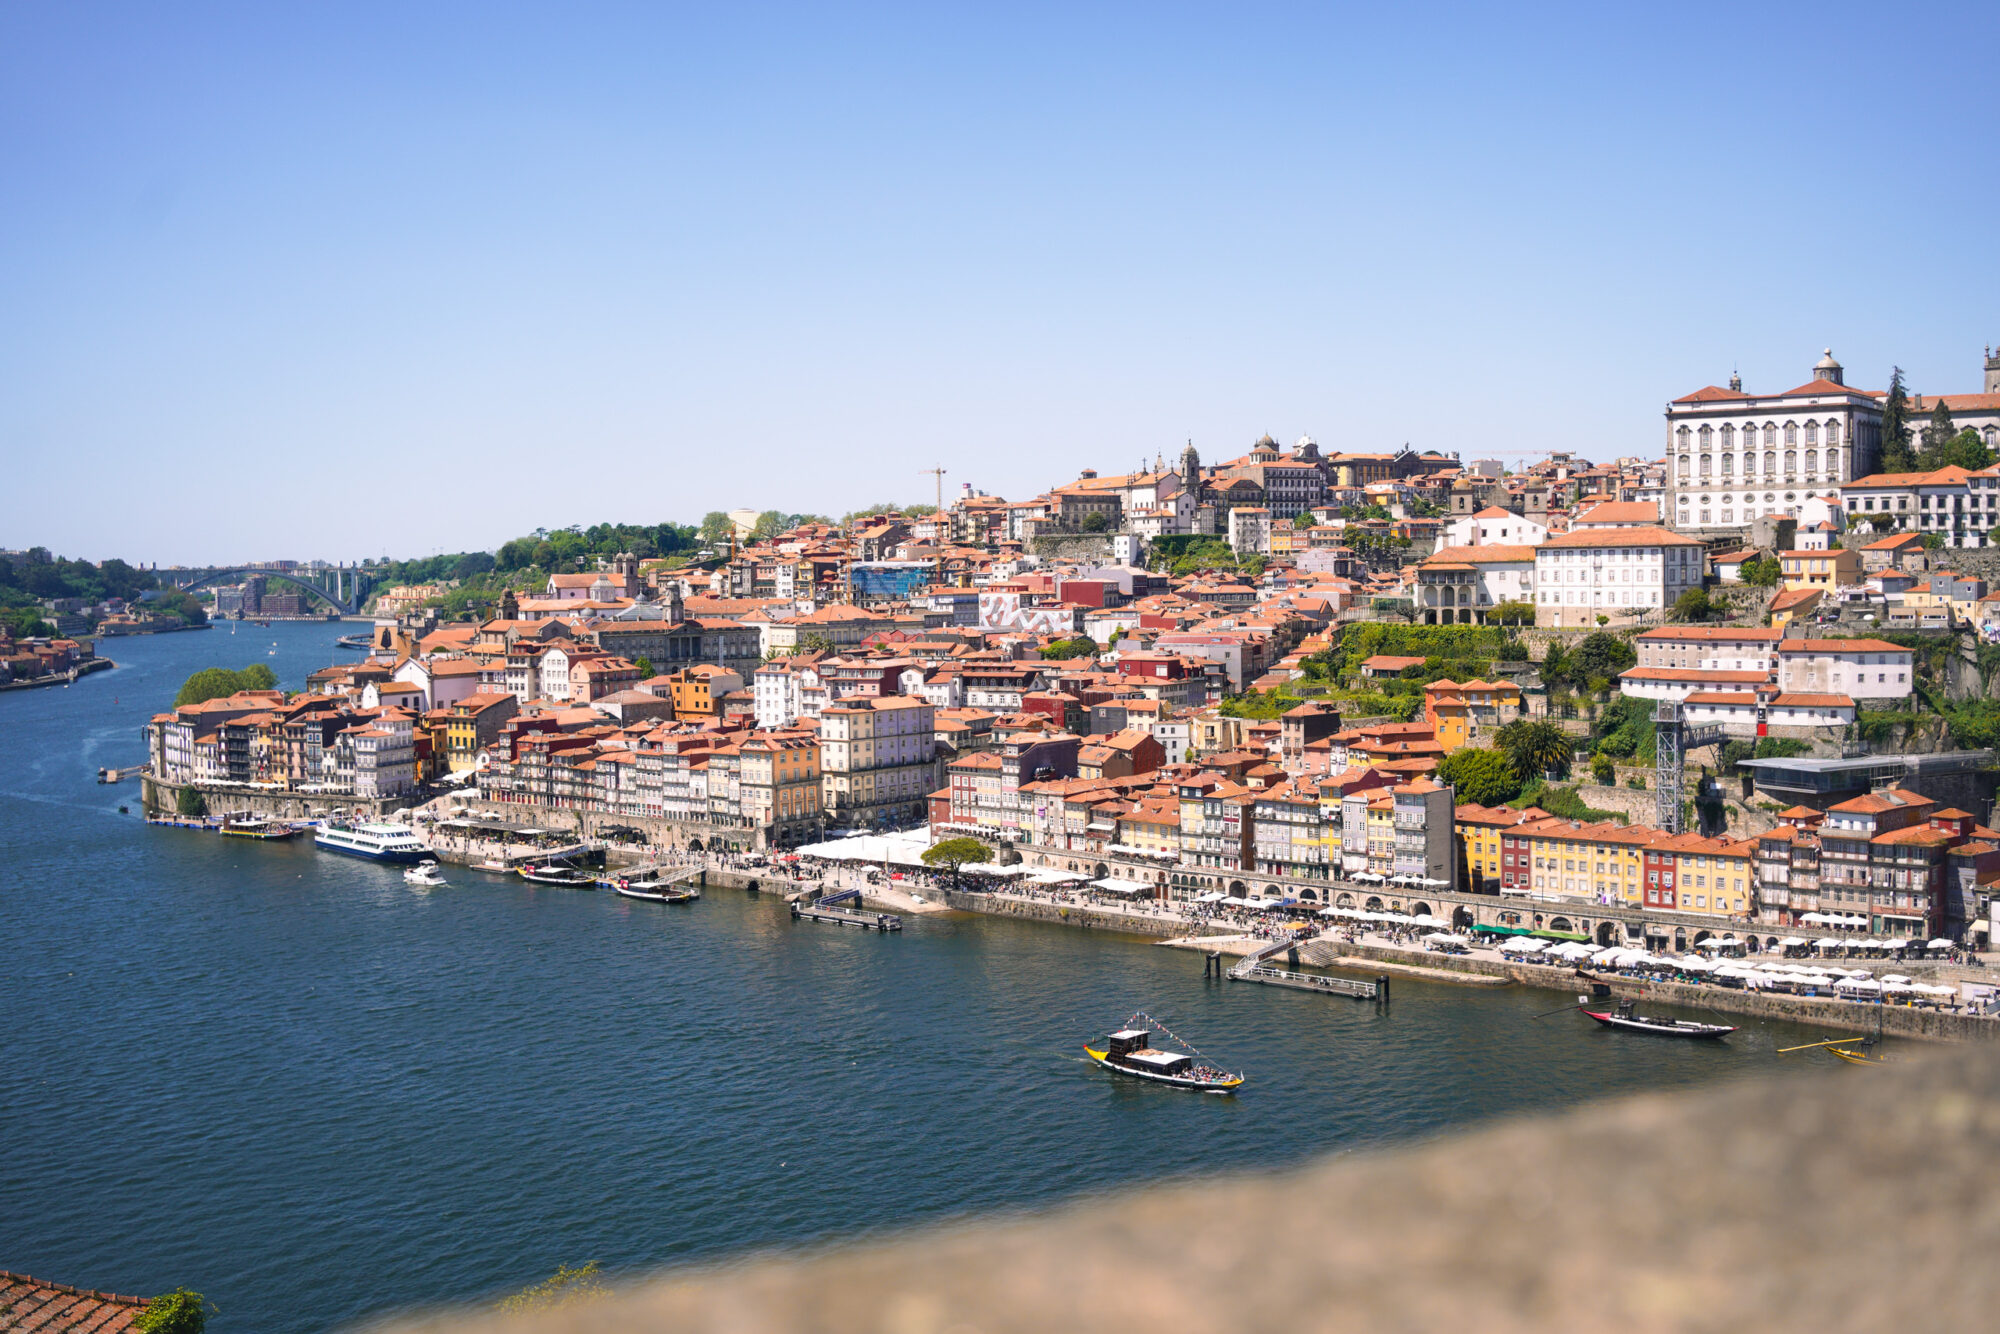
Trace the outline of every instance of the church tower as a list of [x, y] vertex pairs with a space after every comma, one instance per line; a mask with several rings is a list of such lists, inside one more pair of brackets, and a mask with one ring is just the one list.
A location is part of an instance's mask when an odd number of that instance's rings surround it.
[[1813, 367], [1813, 378], [1826, 380], [1836, 384], [1844, 384], [1844, 368], [1833, 356], [1828, 347], [1824, 352], [1822, 359]]
[[1190, 438], [1181, 456], [1180, 471], [1183, 488], [1191, 490], [1198, 489], [1200, 481], [1200, 457]]
[[2000, 354], [1990, 347], [1986, 351], [1983, 388], [1984, 394], [2000, 394]]

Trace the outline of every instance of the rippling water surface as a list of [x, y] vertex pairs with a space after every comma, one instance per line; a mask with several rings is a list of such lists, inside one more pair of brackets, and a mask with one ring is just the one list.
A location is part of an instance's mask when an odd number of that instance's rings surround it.
[[[719, 889], [691, 908], [668, 908], [452, 870], [450, 889], [413, 892], [395, 871], [291, 845], [261, 846], [147, 827], [116, 809], [138, 790], [94, 784], [95, 768], [142, 758], [138, 728], [196, 668], [268, 661], [290, 687], [338, 655], [332, 626], [278, 626], [109, 642], [123, 668], [62, 688], [0, 696], [0, 1267], [85, 1286], [150, 1293], [185, 1283], [217, 1302], [219, 1332], [329, 1329], [403, 1306], [490, 1297], [590, 1258], [623, 1272], [720, 1252], [807, 1242], [1117, 1187], [1156, 1175], [1271, 1166], [1624, 1090], [1680, 1085], [1768, 1068], [1792, 1028], [1752, 1027], [1723, 1047], [1606, 1035], [1565, 1014], [1537, 1021], [1560, 994], [1396, 985], [1393, 1009], [1203, 979], [1199, 957], [1118, 936], [982, 918], [914, 921], [899, 938], [791, 922], [778, 899]], [[1144, 1006], [1251, 1080], [1240, 1098], [1198, 1097], [1117, 1080], [1080, 1062], [1078, 1045]]]

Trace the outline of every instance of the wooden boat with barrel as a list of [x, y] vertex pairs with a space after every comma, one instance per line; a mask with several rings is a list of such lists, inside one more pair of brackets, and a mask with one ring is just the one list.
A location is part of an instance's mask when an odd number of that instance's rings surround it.
[[614, 892], [626, 898], [666, 904], [681, 904], [690, 903], [700, 898], [700, 888], [683, 882], [654, 878], [633, 880], [621, 878], [611, 883]]
[[[1121, 1029], [1108, 1034], [1101, 1049], [1085, 1044], [1086, 1055], [1096, 1064], [1126, 1076], [1183, 1089], [1225, 1095], [1234, 1094], [1244, 1082], [1244, 1076], [1210, 1065], [1190, 1044], [1187, 1052], [1155, 1047], [1150, 1043], [1155, 1027], [1169, 1039], [1180, 1041], [1145, 1014], [1138, 1014]], [[1142, 1019], [1146, 1027], [1137, 1026]]]
[[1580, 997], [1579, 1010], [1604, 1027], [1659, 1036], [1700, 1039], [1720, 1039], [1735, 1031], [1735, 1026], [1702, 1023], [1675, 1018], [1646, 1016], [1636, 1013], [1633, 1002], [1620, 1000], [1612, 1011], [1596, 1011], [1586, 1008], [1587, 998]]
[[596, 889], [596, 882], [592, 876], [571, 866], [560, 863], [550, 863], [539, 865], [525, 865], [520, 870], [521, 877], [532, 882], [554, 886], [581, 889]]
[[280, 841], [290, 839], [297, 835], [302, 828], [296, 824], [260, 815], [245, 815], [225, 818], [219, 830], [224, 836], [265, 841]]

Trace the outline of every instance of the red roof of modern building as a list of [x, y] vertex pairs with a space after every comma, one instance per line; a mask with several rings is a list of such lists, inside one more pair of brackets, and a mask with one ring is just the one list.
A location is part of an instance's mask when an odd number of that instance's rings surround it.
[[1636, 637], [1641, 640], [1677, 641], [1682, 640], [1772, 642], [1784, 639], [1782, 629], [1762, 627], [1744, 627], [1687, 625], [1663, 627], [1643, 632]]
[[1621, 680], [1710, 683], [1721, 685], [1730, 684], [1758, 684], [1768, 681], [1769, 673], [1756, 671], [1718, 670], [1651, 667], [1633, 667], [1619, 674]]
[[1551, 537], [1540, 546], [1542, 550], [1555, 549], [1617, 546], [1702, 546], [1697, 539], [1653, 525], [1618, 528], [1586, 529]]
[[1777, 646], [1780, 653], [1814, 652], [1835, 653], [1860, 652], [1887, 652], [1910, 653], [1911, 649], [1877, 639], [1865, 638], [1861, 639], [1785, 639]]

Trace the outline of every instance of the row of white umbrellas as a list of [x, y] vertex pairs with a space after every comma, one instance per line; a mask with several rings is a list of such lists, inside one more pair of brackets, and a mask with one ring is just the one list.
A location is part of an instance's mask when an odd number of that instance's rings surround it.
[[1423, 927], [1443, 927], [1448, 924], [1442, 920], [1428, 914], [1412, 915], [1386, 911], [1372, 911], [1340, 907], [1331, 907], [1320, 910], [1320, 916], [1337, 917], [1360, 921], [1367, 921]]

